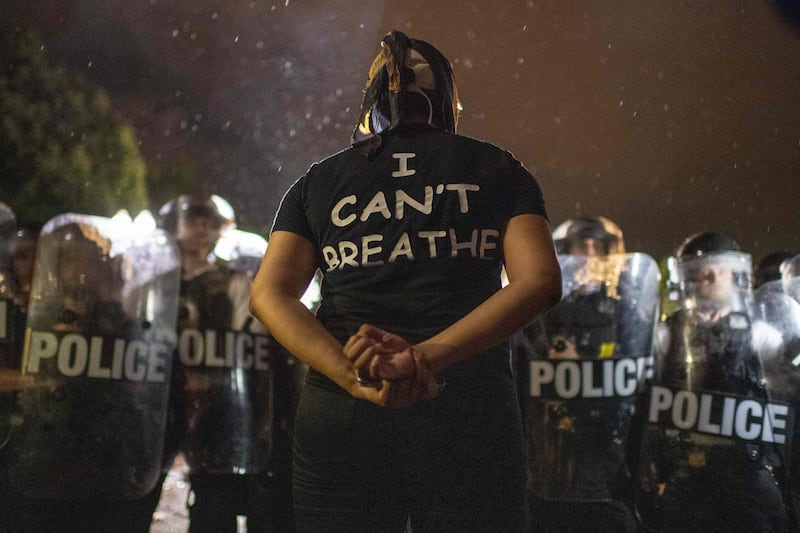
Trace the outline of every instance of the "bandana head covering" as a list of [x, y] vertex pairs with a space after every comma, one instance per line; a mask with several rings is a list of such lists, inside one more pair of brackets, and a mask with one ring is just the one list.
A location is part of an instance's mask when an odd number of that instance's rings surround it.
[[450, 63], [436, 48], [424, 41], [407, 37], [404, 33], [395, 30], [386, 35], [381, 43], [381, 50], [372, 62], [365, 88], [358, 122], [352, 136], [352, 145], [367, 156], [373, 155], [381, 143], [380, 134], [406, 122], [409, 117], [403, 116], [406, 112], [399, 103], [399, 94], [404, 93], [419, 93], [429, 102], [428, 125], [455, 133], [460, 104]]

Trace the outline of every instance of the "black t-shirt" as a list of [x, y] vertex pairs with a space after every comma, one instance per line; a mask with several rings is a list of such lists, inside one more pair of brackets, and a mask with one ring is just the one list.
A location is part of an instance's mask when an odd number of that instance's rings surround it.
[[392, 132], [384, 136], [382, 148], [370, 161], [351, 148], [313, 165], [285, 194], [271, 231], [290, 231], [309, 239], [318, 249], [324, 276], [318, 316], [341, 341], [365, 322], [381, 326], [416, 342], [447, 327], [497, 291], [501, 287], [502, 233], [509, 218], [528, 213], [547, 216], [541, 191], [533, 176], [508, 152], [485, 142], [428, 128]]

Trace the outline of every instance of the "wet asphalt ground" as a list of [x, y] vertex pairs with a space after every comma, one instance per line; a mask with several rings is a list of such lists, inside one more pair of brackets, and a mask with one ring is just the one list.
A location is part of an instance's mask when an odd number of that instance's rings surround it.
[[186, 505], [189, 489], [187, 467], [179, 455], [168, 474], [162, 488], [161, 498], [154, 514], [149, 533], [187, 533], [189, 524], [188, 513]]
[[[189, 493], [188, 469], [180, 454], [176, 459], [163, 484], [161, 497], [151, 522], [150, 533], [187, 533], [189, 525], [188, 509], [186, 504]], [[246, 533], [246, 522], [243, 516], [238, 523], [237, 533]]]

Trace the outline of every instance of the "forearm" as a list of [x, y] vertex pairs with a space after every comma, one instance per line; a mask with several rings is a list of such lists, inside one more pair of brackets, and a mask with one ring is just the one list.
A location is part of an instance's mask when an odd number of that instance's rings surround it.
[[438, 373], [453, 364], [467, 359], [495, 346], [545, 312], [559, 301], [561, 293], [560, 277], [543, 279], [530, 283], [513, 283], [503, 288], [458, 321], [436, 335], [418, 344], [417, 348], [423, 352], [426, 360], [434, 373]]
[[267, 328], [275, 339], [285, 348], [299, 359], [331, 379], [344, 389], [350, 391], [355, 385], [355, 374], [351, 364], [342, 354], [342, 345], [317, 319], [300, 300], [288, 295], [272, 294], [267, 293], [251, 299], [251, 311]]

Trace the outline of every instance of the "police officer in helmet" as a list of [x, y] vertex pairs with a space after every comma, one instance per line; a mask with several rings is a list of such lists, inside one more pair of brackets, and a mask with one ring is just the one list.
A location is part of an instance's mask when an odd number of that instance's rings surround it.
[[[274, 510], [269, 508], [267, 461], [271, 441], [272, 377], [265, 361], [260, 368], [254, 361], [255, 335], [265, 335], [266, 331], [248, 312], [251, 281], [247, 274], [234, 270], [214, 255], [214, 249], [222, 234], [235, 224], [233, 208], [223, 198], [203, 192], [183, 195], [167, 203], [159, 212], [161, 227], [174, 232], [180, 250], [182, 271], [181, 298], [178, 320], [179, 345], [174, 374], [172, 447], [165, 456], [173, 457], [180, 448], [188, 465], [190, 484], [189, 512], [191, 532], [236, 532], [237, 516], [246, 516], [248, 531], [269, 531], [276, 526], [270, 522]], [[240, 342], [222, 339], [246, 339]], [[250, 349], [229, 348], [234, 345]], [[242, 354], [249, 356], [245, 363]]]
[[592, 256], [603, 256], [614, 253], [625, 253], [623, 234], [618, 225], [608, 218], [601, 216], [595, 217], [577, 217], [566, 221], [559, 225], [552, 233], [558, 254], [566, 254]]
[[[676, 251], [682, 302], [679, 310], [665, 321], [647, 428], [642, 447], [643, 463], [642, 479], [650, 492], [639, 510], [646, 526], [665, 531], [785, 531], [787, 526], [787, 517], [777, 475], [783, 465], [776, 446], [762, 435], [745, 434], [737, 429], [728, 430], [724, 422], [736, 405], [746, 401], [764, 406], [769, 400], [762, 362], [775, 356], [781, 348], [781, 334], [765, 322], [753, 320], [750, 310], [751, 282], [751, 259], [730, 236], [718, 232], [701, 232], [688, 237]], [[696, 416], [675, 406], [691, 400], [705, 405]]]
[[[604, 216], [571, 218], [555, 228], [553, 235], [565, 284], [563, 300], [540, 320], [544, 333], [532, 342], [534, 352], [530, 376], [539, 379], [551, 366], [555, 375], [568, 366], [585, 373], [575, 382], [596, 384], [602, 382], [602, 368], [644, 368], [640, 363], [649, 360], [657, 308], [657, 268], [654, 261], [639, 254], [626, 254], [623, 234], [618, 225]], [[637, 526], [630, 504], [632, 477], [626, 456], [637, 395], [635, 385], [626, 393], [607, 391], [601, 396], [593, 392], [565, 393], [541, 379], [522, 400], [529, 407], [527, 417], [531, 479], [531, 530], [548, 532], [585, 531], [635, 531]], [[637, 302], [650, 301], [649, 312], [637, 308]], [[648, 264], [651, 268], [638, 271], [631, 264]], [[640, 261], [632, 261], [633, 256], [642, 256]]]

